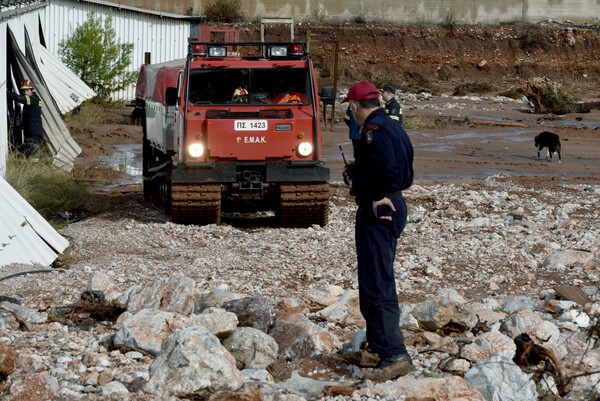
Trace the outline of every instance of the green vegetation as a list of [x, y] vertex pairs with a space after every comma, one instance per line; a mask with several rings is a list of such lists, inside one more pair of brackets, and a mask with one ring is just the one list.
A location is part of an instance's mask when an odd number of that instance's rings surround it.
[[101, 15], [96, 15], [93, 11], [88, 14], [88, 19], [76, 28], [72, 35], [59, 44], [59, 53], [63, 62], [74, 72], [103, 99], [108, 99], [111, 93], [122, 89], [136, 81], [138, 72], [126, 72], [132, 61], [133, 44], [123, 43], [118, 43], [111, 15], [103, 19]]
[[453, 96], [465, 96], [470, 93], [474, 93], [481, 94], [493, 91], [495, 88], [493, 84], [489, 83], [479, 83], [471, 83], [461, 84], [455, 87], [455, 92], [454, 90]]
[[538, 25], [533, 24], [524, 22], [524, 23], [518, 25], [516, 29], [519, 40], [523, 49], [527, 49], [532, 48], [537, 46], [547, 51], [550, 47], [549, 34], [548, 30]]
[[453, 10], [449, 10], [444, 17], [443, 21], [441, 22], [440, 26], [448, 30], [453, 33], [458, 23], [458, 21], [455, 15]]
[[59, 226], [63, 220], [57, 212], [68, 212], [72, 213], [82, 208], [88, 197], [84, 185], [75, 181], [74, 173], [67, 173], [52, 166], [52, 158], [43, 158], [38, 161], [17, 156], [9, 155], [7, 162], [7, 170], [6, 179], [17, 192], [24, 198], [47, 220], [55, 226]]
[[436, 126], [432, 124], [426, 122], [422, 120], [418, 117], [403, 120], [403, 124], [402, 125], [405, 130], [417, 130], [432, 129], [436, 128]]
[[79, 107], [69, 113], [65, 117], [65, 122], [67, 125], [78, 124], [102, 124], [106, 123], [105, 113], [101, 113], [102, 109], [104, 109], [103, 105], [99, 103], [93, 103], [88, 100], [80, 105]]
[[576, 112], [577, 107], [572, 103], [577, 100], [574, 96], [568, 93], [564, 92], [561, 88], [557, 88], [555, 91], [547, 92], [543, 97], [543, 105], [549, 110], [554, 113], [559, 114], [563, 114], [571, 112]]
[[241, 5], [240, 0], [216, 0], [211, 3], [203, 10], [203, 14], [206, 16], [208, 21], [213, 22], [227, 23], [240, 22], [244, 20], [244, 16], [241, 10]]

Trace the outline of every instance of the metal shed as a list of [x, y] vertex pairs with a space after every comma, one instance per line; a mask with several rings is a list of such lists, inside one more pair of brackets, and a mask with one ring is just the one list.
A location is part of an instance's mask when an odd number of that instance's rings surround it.
[[[46, 44], [52, 54], [57, 55], [60, 42], [69, 37], [78, 26], [87, 20], [89, 12], [93, 11], [98, 15], [105, 17], [111, 14], [117, 38], [121, 43], [133, 43], [134, 47], [129, 71], [139, 72], [141, 66], [145, 60], [145, 53], [151, 53], [152, 63], [159, 63], [186, 57], [187, 51], [187, 44], [190, 33], [190, 22], [202, 20], [204, 17], [190, 17], [181, 15], [164, 13], [97, 0], [51, 0], [47, 9], [43, 23], [46, 34]], [[135, 84], [112, 95], [114, 100], [131, 100], [135, 98]]]

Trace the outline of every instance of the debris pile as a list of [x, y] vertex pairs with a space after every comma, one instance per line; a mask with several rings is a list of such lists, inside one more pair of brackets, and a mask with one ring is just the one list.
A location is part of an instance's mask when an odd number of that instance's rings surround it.
[[332, 400], [432, 398], [438, 400], [536, 400], [548, 396], [577, 400], [600, 393], [600, 350], [597, 346], [600, 309], [598, 249], [600, 245], [600, 185], [565, 185], [533, 190], [496, 175], [479, 184], [415, 186], [406, 193], [410, 207], [409, 222], [399, 246], [396, 264], [401, 315], [400, 324], [417, 370], [401, 378], [380, 383], [365, 380], [363, 368], [344, 359], [344, 350], [364, 323], [359, 311], [352, 239], [354, 206], [345, 189], [332, 186], [330, 226], [304, 229], [260, 228], [240, 229], [229, 226], [178, 226], [143, 208], [137, 216], [97, 216], [67, 227], [81, 259], [70, 269], [41, 278], [27, 277], [3, 281], [1, 290], [15, 298], [0, 303], [0, 396], [5, 400], [64, 398], [98, 400], [256, 399], [307, 400], [321, 397]]

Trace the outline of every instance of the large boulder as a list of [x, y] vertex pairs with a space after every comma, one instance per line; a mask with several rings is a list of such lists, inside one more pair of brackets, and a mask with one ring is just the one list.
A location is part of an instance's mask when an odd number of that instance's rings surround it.
[[31, 374], [24, 374], [11, 376], [11, 384], [6, 395], [1, 399], [4, 401], [46, 401], [52, 399], [58, 390], [58, 384], [57, 380], [44, 373], [33, 373]]
[[406, 376], [397, 380], [379, 384], [375, 386], [375, 391], [385, 394], [385, 399], [405, 399], [409, 399], [446, 401], [482, 401], [486, 400], [481, 394], [468, 383], [460, 377], [454, 376], [443, 378], [414, 378], [410, 376]]
[[160, 353], [149, 367], [149, 379], [144, 388], [148, 392], [164, 397], [176, 395], [207, 397], [218, 391], [238, 389], [243, 383], [245, 379], [236, 367], [235, 359], [220, 343], [217, 337], [199, 326], [193, 326], [177, 332], [166, 338], [162, 345]]
[[238, 369], [260, 369], [265, 368], [271, 364], [277, 359], [278, 351], [278, 347], [277, 343], [272, 337], [257, 329], [246, 327], [241, 327], [235, 330], [233, 334], [222, 342], [223, 346], [233, 355], [237, 362]]
[[428, 299], [422, 303], [415, 306], [412, 314], [418, 321], [420, 326], [426, 330], [435, 331], [446, 329], [446, 328], [456, 332], [466, 331], [472, 329], [477, 323], [477, 316], [474, 310], [467, 307], [455, 297], [450, 297], [446, 295], [439, 295]]
[[116, 347], [128, 346], [145, 351], [153, 355], [158, 355], [160, 351], [163, 340], [176, 331], [184, 328], [193, 326], [194, 322], [188, 317], [182, 314], [169, 312], [156, 309], [143, 309], [123, 322], [122, 326], [114, 337], [113, 342]]
[[567, 269], [577, 269], [582, 272], [589, 272], [594, 266], [594, 254], [590, 252], [577, 250], [565, 250], [554, 252], [548, 255], [542, 264], [542, 267], [555, 271], [563, 271]]
[[147, 287], [135, 286], [129, 289], [119, 300], [123, 300], [128, 312], [136, 312], [143, 309], [159, 309], [167, 311], [180, 313], [188, 316], [192, 314], [194, 310], [194, 299], [193, 297], [195, 284], [194, 280], [186, 277], [180, 273], [176, 273], [168, 278], [152, 282]]
[[553, 323], [542, 319], [537, 313], [529, 310], [523, 310], [515, 314], [508, 316], [500, 326], [500, 331], [505, 332], [513, 339], [517, 336], [523, 333], [527, 333], [537, 343], [552, 350], [557, 358], [560, 359], [567, 354], [565, 340], [561, 336], [559, 328]]
[[267, 333], [273, 323], [273, 308], [269, 300], [262, 296], [253, 296], [235, 300], [227, 301], [222, 304], [222, 308], [237, 315], [240, 327], [252, 327]]
[[104, 295], [104, 299], [109, 302], [115, 300], [121, 296], [121, 293], [116, 286], [111, 278], [106, 274], [102, 272], [94, 272], [90, 279], [88, 283], [87, 291], [91, 293], [91, 292], [100, 291]]
[[519, 401], [537, 401], [537, 392], [535, 382], [526, 374], [512, 361], [513, 353], [508, 351], [477, 363], [464, 375], [464, 379], [474, 388], [480, 392], [486, 400]]
[[330, 353], [335, 348], [341, 345], [339, 339], [332, 333], [310, 321], [304, 314], [292, 311], [289, 313], [279, 313], [272, 330], [268, 333], [275, 339], [279, 347], [279, 356], [281, 357], [285, 355], [293, 359], [300, 358], [308, 358], [317, 355]]
[[11, 348], [3, 343], [0, 343], [0, 382], [4, 381], [15, 369], [17, 362], [18, 356], [16, 352]]
[[200, 314], [192, 314], [191, 319], [195, 325], [202, 326], [207, 329], [207, 330], [221, 339], [225, 338], [231, 335], [238, 325], [238, 318], [234, 313], [225, 311], [223, 309], [211, 307], [211, 308], [206, 309]]

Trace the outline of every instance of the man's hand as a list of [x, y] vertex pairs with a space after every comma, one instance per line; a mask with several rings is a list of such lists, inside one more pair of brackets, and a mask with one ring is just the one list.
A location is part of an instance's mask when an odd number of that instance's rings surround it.
[[379, 219], [392, 221], [392, 216], [377, 216], [377, 207], [383, 205], [388, 206], [394, 213], [396, 210], [392, 202], [389, 198], [385, 197], [384, 198], [378, 201], [373, 201], [373, 214]]
[[343, 180], [346, 185], [351, 186], [352, 180], [350, 175], [347, 170], [348, 169], [344, 169], [343, 174]]

